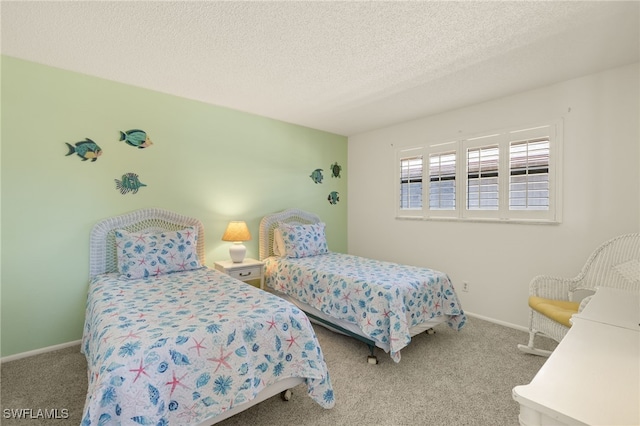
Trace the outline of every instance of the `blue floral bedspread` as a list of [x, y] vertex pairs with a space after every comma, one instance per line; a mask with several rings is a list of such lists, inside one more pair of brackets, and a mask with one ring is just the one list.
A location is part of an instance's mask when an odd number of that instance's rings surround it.
[[88, 362], [88, 389], [82, 425], [131, 424], [154, 425], [183, 425], [201, 422], [252, 399], [268, 385], [289, 377], [305, 377], [309, 396], [323, 407], [330, 408], [334, 405], [333, 390], [322, 352], [306, 315], [293, 305], [277, 297], [211, 269], [204, 268], [193, 271], [178, 272], [145, 279], [121, 280], [116, 273], [96, 276], [91, 282], [88, 296], [82, 349]]
[[266, 259], [266, 285], [315, 308], [332, 317], [341, 319], [357, 325], [364, 335], [388, 352], [395, 362], [400, 362], [400, 351], [411, 341], [410, 328], [435, 317], [446, 316], [446, 322], [453, 329], [460, 330], [466, 322], [466, 317], [451, 282], [446, 274], [429, 269], [375, 260], [346, 254], [332, 253], [300, 258], [270, 257]]

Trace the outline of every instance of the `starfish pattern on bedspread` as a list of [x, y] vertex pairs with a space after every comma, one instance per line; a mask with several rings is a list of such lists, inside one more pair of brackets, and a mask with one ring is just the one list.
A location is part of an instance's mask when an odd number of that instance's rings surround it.
[[444, 273], [429, 269], [370, 259], [346, 254], [330, 252], [325, 254], [300, 258], [272, 257], [265, 259], [266, 268], [265, 277], [266, 285], [292, 297], [334, 318], [342, 319], [358, 326], [366, 336], [388, 352], [394, 361], [400, 362], [400, 351], [411, 341], [410, 328], [433, 318], [444, 316], [448, 325], [458, 331], [466, 324], [466, 318], [449, 277]]
[[251, 400], [263, 389], [281, 379], [300, 376], [305, 379], [309, 396], [326, 409], [334, 405], [333, 390], [322, 352], [307, 317], [295, 306], [275, 296], [213, 270], [204, 268], [134, 280], [120, 280], [117, 274], [99, 275], [92, 280], [88, 296], [82, 349], [87, 359], [89, 383], [82, 425], [120, 424], [151, 424], [155, 425], [200, 423], [236, 406]]

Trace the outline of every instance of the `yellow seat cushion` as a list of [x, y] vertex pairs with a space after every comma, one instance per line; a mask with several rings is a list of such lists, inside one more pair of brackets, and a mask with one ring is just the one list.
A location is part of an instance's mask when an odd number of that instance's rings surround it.
[[577, 313], [580, 305], [578, 302], [575, 302], [560, 300], [547, 299], [534, 296], [530, 296], [528, 301], [529, 306], [534, 310], [546, 316], [551, 319], [568, 327], [571, 327], [570, 319], [572, 315]]

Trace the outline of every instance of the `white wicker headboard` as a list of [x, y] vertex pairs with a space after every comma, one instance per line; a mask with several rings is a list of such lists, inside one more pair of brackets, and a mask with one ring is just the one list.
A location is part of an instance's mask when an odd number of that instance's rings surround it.
[[273, 230], [277, 227], [279, 223], [304, 224], [312, 224], [320, 222], [320, 218], [316, 214], [297, 209], [289, 209], [269, 215], [263, 217], [260, 223], [259, 230], [259, 256], [261, 260], [274, 255], [273, 250]]
[[156, 208], [138, 210], [133, 212], [103, 220], [93, 226], [90, 236], [90, 277], [105, 273], [117, 272], [117, 258], [115, 246], [115, 229], [123, 229], [130, 232], [149, 231], [175, 231], [190, 226], [196, 226], [198, 230], [198, 241], [196, 249], [199, 261], [203, 265], [205, 264], [204, 241], [204, 227], [198, 219], [185, 216], [165, 210]]

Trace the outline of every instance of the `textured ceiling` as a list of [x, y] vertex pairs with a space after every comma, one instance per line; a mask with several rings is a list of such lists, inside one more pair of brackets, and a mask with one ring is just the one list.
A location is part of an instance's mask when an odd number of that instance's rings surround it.
[[0, 2], [2, 54], [290, 122], [348, 136], [400, 122], [512, 94], [640, 60], [639, 2], [426, 2], [309, 2], [212, 2], [177, 1], [167, 2], [127, 1], [7, 2]]

